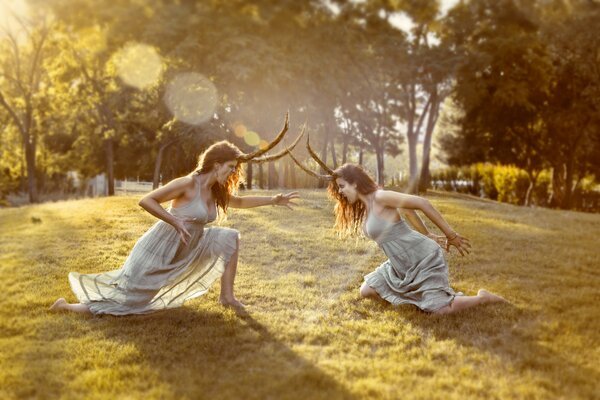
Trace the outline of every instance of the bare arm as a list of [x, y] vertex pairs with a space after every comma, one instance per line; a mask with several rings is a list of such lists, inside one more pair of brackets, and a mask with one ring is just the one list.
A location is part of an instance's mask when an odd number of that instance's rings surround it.
[[415, 210], [409, 209], [399, 209], [400, 212], [408, 219], [410, 223], [417, 231], [435, 241], [444, 248], [447, 248], [447, 244], [446, 237], [438, 235], [434, 233], [430, 232], [419, 215]]
[[377, 191], [375, 199], [385, 206], [392, 208], [399, 208], [412, 210], [419, 209], [444, 233], [448, 241], [447, 248], [451, 245], [455, 246], [462, 255], [464, 255], [463, 251], [467, 252], [470, 247], [469, 240], [455, 232], [439, 212], [433, 206], [427, 199], [417, 196], [390, 191]]
[[400, 208], [399, 210], [406, 218], [415, 229], [419, 232], [424, 235], [428, 235], [429, 231], [418, 214], [413, 209], [408, 209]]
[[229, 206], [233, 208], [250, 208], [268, 205], [280, 205], [292, 209], [290, 206], [296, 204], [290, 201], [299, 198], [298, 192], [291, 192], [286, 194], [278, 194], [274, 196], [231, 196], [229, 203]]
[[172, 225], [179, 233], [182, 241], [187, 245], [187, 239], [192, 236], [185, 227], [185, 222], [190, 222], [190, 220], [185, 220], [177, 217], [171, 214], [162, 207], [161, 203], [175, 199], [185, 195], [186, 191], [193, 188], [193, 178], [189, 177], [182, 177], [176, 179], [157, 189], [147, 194], [137, 203], [148, 212], [154, 216]]

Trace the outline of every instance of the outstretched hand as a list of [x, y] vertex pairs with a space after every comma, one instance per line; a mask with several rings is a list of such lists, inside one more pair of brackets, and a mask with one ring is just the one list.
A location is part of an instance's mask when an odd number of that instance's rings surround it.
[[291, 200], [300, 198], [298, 192], [289, 192], [291, 193], [281, 194], [281, 193], [276, 195], [272, 197], [272, 205], [277, 206], [284, 206], [291, 210], [293, 210], [292, 205], [296, 205], [297, 204], [291, 201]]
[[456, 247], [460, 254], [463, 256], [470, 253], [469, 250], [471, 247], [470, 242], [468, 238], [464, 237], [457, 233], [449, 238], [446, 238], [446, 251], [450, 252], [450, 247], [452, 246]]

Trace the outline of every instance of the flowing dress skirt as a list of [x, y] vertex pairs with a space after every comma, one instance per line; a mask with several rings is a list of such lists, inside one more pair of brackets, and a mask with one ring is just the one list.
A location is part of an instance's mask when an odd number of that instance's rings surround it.
[[187, 227], [192, 236], [188, 246], [181, 242], [179, 235], [172, 226], [161, 220], [149, 229], [137, 242], [122, 267], [116, 270], [102, 273], [92, 274], [69, 273], [69, 281], [73, 291], [81, 303], [87, 304], [93, 314], [110, 314], [115, 315], [142, 314], [181, 306], [187, 300], [204, 294], [216, 279], [220, 277], [237, 247], [239, 232], [233, 229], [218, 227], [205, 228], [203, 223], [189, 223]]
[[391, 226], [377, 241], [378, 245], [382, 248], [389, 260], [381, 264], [376, 270], [365, 276], [366, 283], [378, 293], [380, 297], [394, 305], [405, 304], [412, 304], [425, 311], [432, 312], [450, 304], [460, 292], [456, 293], [449, 285], [448, 276], [448, 267], [441, 247], [433, 240], [413, 230], [403, 221], [399, 221]]

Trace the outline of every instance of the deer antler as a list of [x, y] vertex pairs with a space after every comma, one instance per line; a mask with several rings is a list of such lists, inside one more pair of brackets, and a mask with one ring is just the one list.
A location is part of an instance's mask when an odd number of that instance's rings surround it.
[[311, 156], [328, 174], [333, 175], [334, 171], [330, 168], [321, 160], [310, 146], [309, 141], [309, 135], [307, 135], [307, 147], [308, 151]]
[[241, 162], [249, 162], [253, 159], [262, 155], [274, 147], [282, 140], [286, 133], [289, 127], [289, 112], [287, 112], [285, 118], [284, 125], [282, 129], [275, 139], [265, 147], [254, 152], [240, 156], [238, 159]]
[[306, 123], [302, 129], [299, 135], [291, 145], [291, 146], [273, 155], [260, 157], [261, 158], [255, 158], [248, 161], [250, 163], [262, 163], [267, 162], [274, 161], [284, 156], [289, 152], [297, 145], [304, 134], [306, 127]]
[[331, 175], [326, 175], [318, 174], [312, 171], [305, 166], [296, 159], [293, 155], [291, 151], [291, 149], [287, 149], [288, 153], [294, 162], [304, 171], [310, 175], [319, 179], [327, 180], [328, 181], [333, 180], [333, 176]]

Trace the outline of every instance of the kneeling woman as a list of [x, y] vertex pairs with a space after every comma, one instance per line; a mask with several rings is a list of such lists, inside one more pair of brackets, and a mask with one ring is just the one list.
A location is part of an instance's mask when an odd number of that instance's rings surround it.
[[[503, 298], [481, 289], [476, 296], [464, 296], [460, 293], [456, 293], [449, 285], [448, 276], [448, 267], [440, 244], [445, 245], [447, 251], [450, 246], [455, 246], [462, 255], [470, 248], [468, 239], [455, 232], [436, 209], [424, 198], [381, 189], [377, 185], [359, 165], [346, 164], [333, 171], [328, 168], [309, 147], [309, 151], [315, 159], [330, 175], [317, 175], [294, 159], [299, 166], [311, 175], [331, 181], [328, 188], [329, 196], [335, 200], [336, 229], [343, 232], [356, 232], [361, 228], [367, 237], [375, 241], [389, 258], [374, 271], [365, 276], [365, 280], [360, 289], [361, 297], [379, 297], [395, 305], [404, 304], [412, 304], [424, 311], [444, 314], [453, 313], [479, 304], [504, 301]], [[420, 209], [447, 237], [430, 234], [415, 210]], [[402, 209], [407, 218], [418, 231], [411, 229], [398, 213], [398, 209]]]
[[[273, 197], [261, 196], [238, 197], [233, 194], [238, 186], [242, 162], [259, 162], [270, 161], [285, 155], [285, 151], [273, 156], [257, 158], [279, 142], [287, 130], [287, 118], [285, 127], [276, 139], [266, 148], [251, 154], [244, 154], [234, 145], [226, 141], [213, 144], [201, 155], [197, 169], [189, 175], [176, 179], [146, 195], [138, 204], [160, 220], [138, 240], [122, 267], [118, 270], [95, 274], [80, 274], [72, 271], [68, 277], [72, 289], [80, 303], [71, 305], [61, 298], [54, 303], [50, 310], [65, 310], [83, 313], [120, 315], [147, 313], [181, 306], [187, 300], [204, 294], [215, 280], [221, 277], [220, 301], [224, 306], [244, 307], [236, 298], [233, 289], [237, 265], [239, 242], [239, 234], [237, 230], [222, 227], [204, 227], [216, 219], [219, 209], [225, 214], [228, 207], [247, 208], [268, 205], [280, 205], [290, 208], [291, 200], [299, 197], [297, 193], [279, 194]], [[166, 211], [160, 204], [172, 200], [171, 207]]]

